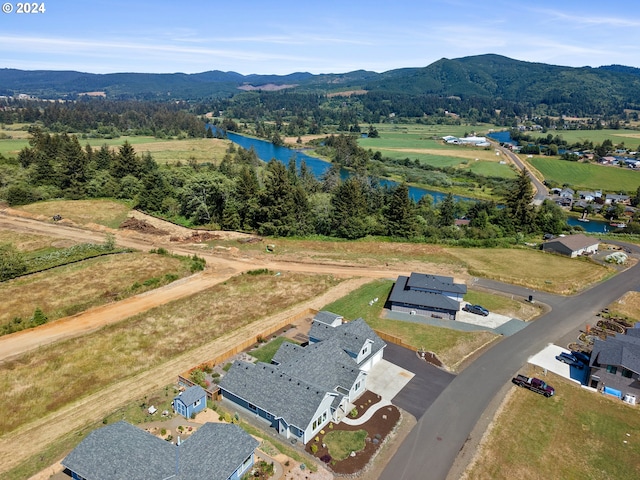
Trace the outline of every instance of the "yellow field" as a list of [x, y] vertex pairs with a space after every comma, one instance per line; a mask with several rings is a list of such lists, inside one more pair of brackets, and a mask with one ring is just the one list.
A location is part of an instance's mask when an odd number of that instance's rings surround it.
[[625, 316], [634, 321], [640, 321], [640, 292], [630, 291], [614, 302], [608, 307], [612, 314], [620, 316]]
[[230, 142], [229, 140], [217, 139], [192, 139], [188, 140], [178, 140], [156, 141], [148, 143], [139, 143], [133, 146], [137, 154], [149, 152], [158, 164], [174, 163], [178, 161], [184, 164], [188, 163], [190, 159], [194, 159], [198, 163], [210, 162], [216, 165], [220, 163], [225, 154]]
[[15, 208], [36, 215], [41, 215], [50, 219], [54, 215], [59, 214], [65, 219], [70, 220], [77, 224], [83, 225], [91, 223], [102, 225], [112, 228], [116, 228], [126, 219], [127, 213], [132, 209], [127, 203], [119, 201], [104, 199], [96, 199], [92, 200], [55, 200], [35, 203]]
[[599, 281], [612, 274], [614, 270], [587, 260], [570, 258], [544, 253], [538, 250], [524, 249], [473, 249], [451, 248], [446, 251], [464, 262], [468, 267], [469, 274], [523, 286], [536, 290], [541, 290], [564, 295], [579, 292], [587, 286]]

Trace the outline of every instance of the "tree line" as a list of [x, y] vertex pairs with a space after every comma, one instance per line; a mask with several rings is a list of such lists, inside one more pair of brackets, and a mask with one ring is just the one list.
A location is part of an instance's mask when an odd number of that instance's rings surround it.
[[[138, 209], [187, 224], [219, 229], [245, 231], [270, 236], [300, 236], [319, 235], [350, 239], [376, 235], [419, 241], [445, 241], [468, 245], [495, 245], [521, 236], [540, 232], [561, 233], [566, 227], [563, 211], [550, 202], [538, 207], [531, 206], [532, 188], [525, 173], [512, 181], [500, 205], [493, 202], [456, 202], [451, 194], [437, 204], [428, 195], [416, 202], [410, 198], [408, 186], [403, 183], [393, 187], [383, 187], [368, 171], [366, 165], [353, 165], [353, 174], [344, 180], [340, 174], [341, 163], [335, 162], [322, 178], [316, 178], [303, 161], [298, 167], [293, 159], [286, 165], [274, 159], [266, 163], [260, 161], [253, 150], [238, 148], [231, 144], [220, 164], [158, 165], [149, 154], [138, 155], [131, 144], [124, 142], [118, 149], [82, 147], [75, 135], [46, 133], [34, 127], [29, 147], [24, 148], [15, 159], [0, 158], [0, 197], [13, 205], [60, 197], [73, 199], [111, 197], [131, 200]], [[333, 147], [337, 151], [350, 141], [336, 139]]]

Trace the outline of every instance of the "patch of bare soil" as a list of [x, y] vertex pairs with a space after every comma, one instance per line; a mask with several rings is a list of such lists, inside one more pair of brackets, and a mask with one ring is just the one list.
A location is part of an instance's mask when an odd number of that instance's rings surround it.
[[[400, 412], [397, 407], [390, 405], [377, 411], [370, 420], [361, 425], [349, 425], [343, 422], [334, 425], [332, 429], [326, 428], [324, 434], [317, 434], [318, 442], [313, 440], [306, 445], [306, 451], [326, 463], [327, 467], [339, 475], [350, 475], [359, 473], [370, 464], [387, 437], [391, 434], [401, 418]], [[365, 448], [339, 461], [332, 459], [327, 448], [323, 442], [324, 436], [330, 431], [357, 431], [364, 430], [368, 433], [365, 442]], [[314, 455], [311, 450], [312, 445], [319, 447]]]
[[128, 217], [118, 228], [123, 229], [131, 230], [147, 234], [158, 235], [166, 235], [169, 233], [164, 230], [162, 230], [150, 224], [144, 220], [142, 220], [132, 217]]

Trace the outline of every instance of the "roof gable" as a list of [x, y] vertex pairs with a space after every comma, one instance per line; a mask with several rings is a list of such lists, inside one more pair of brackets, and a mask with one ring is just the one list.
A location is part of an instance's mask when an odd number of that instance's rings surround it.
[[406, 288], [411, 290], [416, 289], [422, 289], [463, 294], [467, 293], [467, 288], [466, 284], [461, 284], [455, 283], [453, 277], [412, 272], [406, 283]]
[[309, 337], [322, 342], [331, 339], [336, 339], [341, 347], [356, 358], [365, 344], [369, 339], [373, 342], [371, 350], [371, 356], [386, 346], [386, 344], [361, 317], [350, 322], [344, 323], [335, 327], [314, 321], [309, 332]]
[[188, 388], [180, 395], [174, 398], [177, 400], [179, 400], [187, 406], [193, 405], [196, 401], [206, 397], [206, 393], [204, 389], [199, 385], [195, 385]]

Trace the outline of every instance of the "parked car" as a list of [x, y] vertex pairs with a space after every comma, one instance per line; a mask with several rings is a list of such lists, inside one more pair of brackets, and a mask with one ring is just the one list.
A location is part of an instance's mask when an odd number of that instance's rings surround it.
[[485, 308], [479, 305], [476, 305], [468, 304], [463, 307], [463, 310], [468, 312], [473, 313], [478, 315], [487, 316], [489, 315], [489, 311]]
[[581, 369], [585, 366], [582, 362], [578, 361], [576, 357], [568, 353], [564, 352], [563, 352], [554, 358], [559, 361], [567, 364], [570, 366], [577, 367], [575, 368]]
[[587, 366], [590, 362], [590, 356], [585, 353], [578, 351], [571, 351], [571, 355], [577, 359], [578, 361], [583, 363]]

